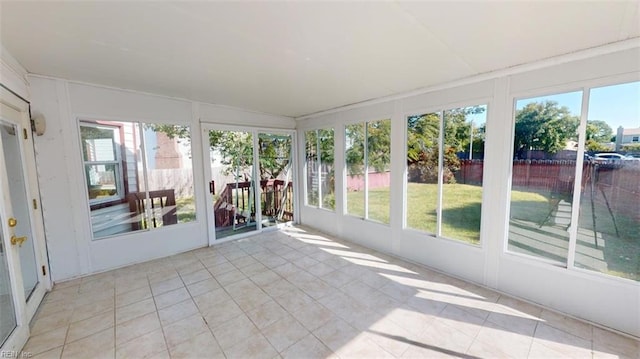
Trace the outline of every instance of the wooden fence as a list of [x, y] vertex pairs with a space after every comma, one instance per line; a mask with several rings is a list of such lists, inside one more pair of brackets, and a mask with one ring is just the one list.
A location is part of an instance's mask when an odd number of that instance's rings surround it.
[[[583, 162], [582, 179], [580, 188], [583, 198], [590, 198], [605, 205], [615, 213], [640, 220], [640, 163], [629, 161], [600, 163], [592, 161]], [[570, 196], [574, 189], [576, 160], [514, 160], [512, 170], [512, 186], [515, 190], [519, 187], [538, 191]], [[455, 173], [457, 183], [478, 185], [482, 184], [483, 166], [483, 160], [462, 160], [460, 170]]]

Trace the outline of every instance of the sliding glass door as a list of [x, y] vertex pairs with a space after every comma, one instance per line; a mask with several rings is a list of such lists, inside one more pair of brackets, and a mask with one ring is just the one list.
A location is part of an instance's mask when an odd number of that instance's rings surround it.
[[292, 178], [293, 174], [292, 167], [293, 163], [292, 138], [291, 134], [258, 133], [259, 144], [258, 153], [259, 159], [262, 217], [262, 226], [273, 226], [279, 223], [285, 223], [293, 220], [293, 183]]
[[292, 221], [294, 216], [293, 177], [293, 133], [252, 130], [248, 131], [232, 128], [224, 128], [204, 125], [203, 143], [208, 144], [205, 152], [209, 159], [209, 165], [205, 169], [209, 184], [209, 190], [212, 196], [210, 207], [210, 237], [218, 240], [252, 232]]
[[249, 132], [237, 131], [227, 131], [209, 130], [208, 133], [211, 174], [210, 189], [214, 197], [213, 208], [216, 238], [220, 239], [240, 233], [250, 232], [257, 229], [256, 216], [256, 188], [255, 179], [253, 134]]

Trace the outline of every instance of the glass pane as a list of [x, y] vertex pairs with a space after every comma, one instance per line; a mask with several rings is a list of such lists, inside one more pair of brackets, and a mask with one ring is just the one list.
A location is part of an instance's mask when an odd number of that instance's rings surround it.
[[240, 233], [252, 231], [257, 229], [256, 220], [256, 187], [253, 162], [253, 137], [251, 133], [235, 131], [212, 131], [209, 134], [213, 186], [216, 190], [213, 203], [216, 238], [219, 239]]
[[321, 203], [321, 207], [332, 210], [335, 209], [335, 180], [334, 157], [334, 129], [322, 129], [318, 131], [318, 142], [320, 150], [320, 167]]
[[116, 152], [115, 145], [118, 127], [107, 127], [95, 125], [91, 126], [87, 125], [81, 125], [80, 128], [81, 141], [84, 161], [116, 161]]
[[[91, 215], [91, 220], [93, 239], [97, 239], [144, 229], [148, 227], [144, 209], [146, 198], [142, 161], [141, 140], [139, 124], [130, 122], [102, 121], [98, 123], [80, 122], [80, 131], [83, 155], [85, 162], [84, 168]], [[112, 142], [110, 150], [106, 141]]]
[[271, 226], [278, 223], [288, 222], [293, 220], [293, 187], [292, 178], [293, 172], [292, 149], [292, 139], [291, 135], [284, 135], [261, 133], [258, 135], [259, 147], [259, 157], [261, 185], [261, 192], [262, 222], [263, 226]]
[[440, 113], [430, 113], [421, 115], [409, 116], [407, 120], [407, 212], [406, 223], [407, 227], [424, 231], [435, 234], [437, 226], [438, 177], [440, 122]]
[[486, 120], [486, 105], [448, 110], [444, 112], [444, 143], [443, 150], [444, 158], [443, 171], [441, 236], [476, 244], [480, 242], [480, 230], [484, 149], [485, 128]]
[[390, 163], [391, 119], [369, 122], [366, 127], [367, 139], [368, 199], [368, 218], [374, 220], [389, 224], [390, 200]]
[[345, 128], [346, 148], [345, 161], [346, 159], [347, 178], [346, 182], [347, 190], [347, 195], [346, 199], [347, 205], [347, 214], [353, 215], [361, 218], [365, 218], [365, 211], [364, 207], [365, 201], [365, 186], [364, 175], [365, 167], [364, 162], [365, 124], [362, 123], [347, 125]]
[[[0, 248], [2, 249], [0, 252], [0, 347], [9, 336], [17, 325], [11, 285], [9, 275], [6, 253], [3, 247], [5, 242], [3, 236], [3, 230], [2, 226], [5, 222], [5, 218], [0, 218]], [[0, 128], [0, 132], [5, 130]]]
[[[17, 225], [12, 228], [12, 234], [18, 237], [27, 236], [27, 241], [19, 248], [20, 264], [24, 287], [25, 297], [28, 298], [39, 281], [35, 253], [33, 236], [31, 231], [30, 214], [31, 210], [30, 206], [31, 202], [27, 194], [27, 190], [22, 163], [22, 157], [20, 146], [20, 140], [17, 128], [11, 124], [3, 125], [0, 121], [0, 132], [2, 139], [2, 152], [4, 156], [3, 160], [5, 164], [6, 168], [10, 194], [12, 213], [13, 217], [17, 219]], [[6, 132], [7, 127], [12, 129]]]
[[120, 177], [118, 164], [101, 164], [97, 165], [89, 164], [85, 164], [85, 171], [88, 187], [89, 200], [104, 200], [118, 195], [118, 186], [119, 188], [118, 180]]
[[319, 206], [318, 195], [319, 183], [318, 170], [319, 160], [317, 152], [318, 147], [317, 130], [305, 131], [305, 153], [306, 191], [307, 189], [306, 198], [307, 204], [313, 206]]
[[508, 250], [555, 261], [565, 264], [567, 258], [572, 206], [577, 153], [577, 132], [581, 109], [582, 91], [543, 97], [519, 100], [516, 104], [514, 143]]
[[151, 209], [150, 225], [156, 228], [164, 226], [195, 221], [196, 216], [190, 134], [190, 126], [150, 124], [143, 124], [147, 167], [147, 178], [149, 190], [148, 205]]
[[640, 281], [640, 145], [638, 138], [640, 131], [638, 120], [640, 116], [640, 82], [631, 83], [592, 89], [590, 93], [588, 118], [586, 130], [586, 159], [583, 169], [583, 176], [579, 216], [575, 266], [633, 280]]

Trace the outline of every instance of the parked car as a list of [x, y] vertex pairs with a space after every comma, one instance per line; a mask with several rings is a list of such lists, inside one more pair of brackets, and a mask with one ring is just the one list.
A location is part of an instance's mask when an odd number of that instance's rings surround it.
[[626, 156], [618, 153], [598, 153], [594, 155], [593, 160], [594, 162], [603, 164], [606, 163], [612, 164], [613, 163], [621, 163], [622, 160], [624, 163], [628, 163], [628, 161], [632, 161], [633, 165], [636, 161], [640, 162], [640, 158], [630, 156]]

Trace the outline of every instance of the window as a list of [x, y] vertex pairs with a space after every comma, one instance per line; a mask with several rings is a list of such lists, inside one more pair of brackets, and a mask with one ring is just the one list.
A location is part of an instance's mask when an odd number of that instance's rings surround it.
[[258, 133], [258, 147], [259, 167], [261, 190], [262, 226], [271, 226], [281, 223], [285, 223], [293, 220], [294, 212], [293, 158], [292, 143], [292, 134]]
[[346, 150], [345, 156], [347, 175], [346, 185], [347, 189], [347, 195], [346, 199], [347, 205], [347, 214], [353, 215], [364, 219], [366, 215], [365, 205], [366, 201], [366, 196], [365, 173], [366, 169], [365, 164], [365, 123], [350, 124], [345, 126]]
[[409, 116], [407, 120], [407, 212], [406, 227], [425, 231], [433, 234], [437, 234], [437, 213], [440, 155], [439, 157], [440, 137], [440, 125], [442, 113], [428, 113], [423, 115]]
[[442, 190], [441, 235], [444, 237], [477, 244], [480, 240], [480, 228], [483, 178], [484, 154], [486, 115], [486, 106], [471, 107], [448, 110], [444, 112], [444, 132], [442, 180], [441, 192]]
[[90, 210], [93, 238], [97, 239], [130, 232], [151, 229], [195, 220], [195, 202], [190, 147], [190, 132], [187, 126], [166, 125], [111, 121], [80, 121], [80, 132], [82, 156]]
[[80, 127], [81, 140], [84, 164], [84, 169], [88, 187], [88, 193], [91, 204], [96, 203], [120, 199], [124, 198], [123, 184], [122, 179], [122, 163], [120, 159], [120, 145], [119, 127], [103, 126], [95, 124], [83, 123]]
[[476, 244], [480, 242], [480, 223], [483, 176], [484, 152], [484, 140], [487, 105], [480, 105], [409, 116], [407, 120], [407, 207], [406, 226], [435, 235]]
[[318, 150], [319, 145], [317, 135], [317, 130], [313, 130], [305, 132], [305, 155], [306, 187], [306, 204], [312, 206], [319, 206], [319, 167], [320, 163], [319, 159]]
[[390, 207], [390, 156], [391, 148], [390, 143], [391, 119], [352, 124], [345, 127], [347, 181], [346, 179], [347, 195], [346, 199], [347, 205], [347, 214], [388, 224]]
[[632, 156], [640, 153], [640, 146], [636, 144], [618, 144], [612, 139], [617, 129], [637, 128], [640, 115], [640, 107], [637, 102], [640, 97], [640, 81], [617, 85], [590, 89], [587, 119], [585, 153], [609, 152], [613, 159], [605, 161], [586, 160], [581, 168], [582, 176], [576, 237], [576, 249], [574, 266], [610, 275], [640, 281], [640, 159]]
[[190, 129], [186, 126], [151, 124], [142, 124], [145, 150], [146, 172], [141, 172], [140, 178], [146, 178], [147, 186], [141, 185], [141, 189], [148, 188], [149, 198], [151, 209], [151, 220], [154, 228], [165, 225], [195, 221], [196, 215], [193, 170], [191, 154]]
[[[516, 101], [510, 220], [508, 250], [552, 261], [564, 266], [580, 268], [638, 281], [640, 277], [640, 192], [640, 160], [634, 156], [640, 152], [636, 144], [626, 144], [621, 138], [626, 128], [634, 128], [640, 115], [637, 99], [640, 94], [640, 81], [626, 84], [589, 89], [588, 111], [580, 127], [580, 113], [586, 92], [576, 92]], [[569, 248], [575, 248], [574, 253], [569, 253]], [[615, 128], [619, 137], [614, 136]]]
[[305, 161], [306, 205], [335, 210], [335, 179], [334, 156], [334, 129], [327, 129], [311, 130], [305, 132]]
[[639, 142], [640, 140], [640, 136], [633, 136], [632, 138], [632, 142]]
[[566, 264], [569, 242], [569, 231], [573, 200], [578, 137], [577, 131], [580, 120], [582, 91], [541, 97], [516, 100], [512, 178], [508, 243], [508, 250], [560, 263]]

